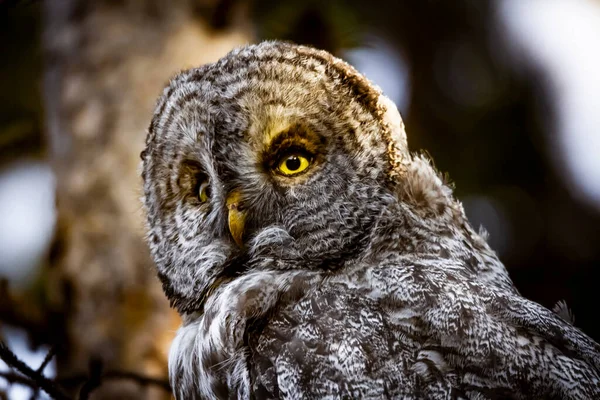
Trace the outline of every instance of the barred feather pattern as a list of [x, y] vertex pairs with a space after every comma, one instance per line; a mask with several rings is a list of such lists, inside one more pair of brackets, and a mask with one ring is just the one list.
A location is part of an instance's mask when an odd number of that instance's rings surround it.
[[[169, 369], [176, 398], [233, 399], [389, 398], [394, 399], [589, 399], [600, 398], [600, 346], [561, 316], [519, 295], [506, 270], [482, 236], [473, 231], [452, 191], [425, 157], [409, 153], [401, 117], [381, 91], [344, 62], [323, 51], [276, 41], [238, 48], [218, 62], [183, 72], [171, 81], [158, 102], [142, 157], [149, 244], [166, 294], [185, 320], [171, 348]], [[307, 173], [292, 179], [273, 175], [266, 161], [278, 153], [271, 148], [281, 135], [297, 144], [310, 142], [314, 161]], [[228, 231], [226, 198], [233, 190], [241, 192], [247, 220], [243, 247], [237, 246]], [[197, 194], [197, 176], [210, 181], [211, 199], [200, 203]]]

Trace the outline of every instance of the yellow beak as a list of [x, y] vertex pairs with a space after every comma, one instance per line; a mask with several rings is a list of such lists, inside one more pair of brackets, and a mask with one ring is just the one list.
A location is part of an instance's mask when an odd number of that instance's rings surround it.
[[229, 230], [234, 240], [239, 247], [243, 247], [243, 241], [242, 239], [244, 231], [245, 219], [245, 213], [241, 205], [241, 194], [237, 191], [232, 191], [226, 199], [226, 203], [228, 210], [228, 222]]

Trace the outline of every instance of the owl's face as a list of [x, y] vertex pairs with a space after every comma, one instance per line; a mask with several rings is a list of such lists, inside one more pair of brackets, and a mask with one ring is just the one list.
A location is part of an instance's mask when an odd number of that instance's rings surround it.
[[406, 149], [401, 123], [394, 106], [351, 67], [324, 52], [282, 43], [265, 43], [233, 52], [216, 63], [182, 73], [169, 84], [158, 104], [143, 155], [143, 172], [150, 246], [167, 294], [182, 313], [198, 310], [206, 294], [221, 282], [250, 269], [265, 268], [290, 269], [336, 269], [360, 250], [383, 208], [393, 201], [394, 177]]

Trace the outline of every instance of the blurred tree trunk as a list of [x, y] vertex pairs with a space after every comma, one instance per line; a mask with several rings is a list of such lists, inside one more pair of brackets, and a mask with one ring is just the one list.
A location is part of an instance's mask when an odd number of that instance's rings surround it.
[[[86, 374], [91, 361], [100, 361], [105, 371], [119, 369], [165, 378], [167, 353], [180, 319], [170, 310], [155, 275], [144, 239], [141, 181], [138, 169], [140, 153], [156, 99], [169, 78], [182, 69], [216, 60], [233, 47], [251, 41], [250, 27], [244, 2], [230, 1], [183, 1], [153, 0], [101, 1], [45, 1], [44, 49], [46, 65], [44, 90], [49, 157], [56, 174], [58, 219], [56, 240], [47, 277], [47, 301], [54, 316], [50, 335], [60, 340], [57, 359], [58, 378]], [[143, 388], [132, 381], [105, 382], [94, 393], [94, 398], [155, 398], [168, 396], [157, 388]]]

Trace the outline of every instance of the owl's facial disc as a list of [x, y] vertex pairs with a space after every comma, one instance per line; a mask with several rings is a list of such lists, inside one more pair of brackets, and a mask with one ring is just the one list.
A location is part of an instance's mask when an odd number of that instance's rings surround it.
[[148, 133], [143, 159], [144, 199], [146, 205], [150, 247], [167, 294], [181, 313], [197, 310], [205, 293], [222, 279], [241, 273], [240, 269], [258, 266], [272, 268], [281, 263], [282, 268], [337, 268], [339, 263], [357, 253], [376, 224], [383, 207], [396, 201], [393, 193], [404, 174], [404, 161], [410, 161], [402, 122], [395, 106], [352, 67], [322, 51], [283, 43], [270, 42], [234, 51], [220, 61], [187, 71], [171, 81], [158, 102]]

